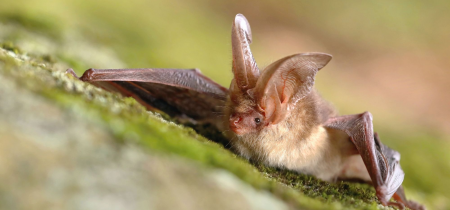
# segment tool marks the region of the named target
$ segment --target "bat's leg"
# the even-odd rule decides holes
[[[347,133],[359,152],[368,171],[373,184],[376,190],[376,194],[378,198],[383,205],[394,205],[402,208],[403,205],[389,201],[390,199],[400,186],[404,178],[404,174],[399,164],[400,157],[399,153],[391,149],[380,143],[376,134],[374,135],[372,123],[372,117],[369,111],[361,114],[342,116],[331,118],[326,122],[324,126],[329,128],[341,130]]]

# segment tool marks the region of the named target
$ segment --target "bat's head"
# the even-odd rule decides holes
[[[229,126],[232,131],[238,135],[241,135],[258,131],[266,126],[265,121],[264,113],[257,109],[255,109],[256,105],[255,101],[240,89],[235,80],[232,80],[230,88],[230,97],[228,109],[229,113]]]
[[[303,53],[291,55],[278,60],[268,66],[261,73],[252,55],[249,45],[252,40],[251,30],[248,22],[243,15],[238,14],[235,19],[232,29],[232,44],[233,60],[232,67],[234,78],[230,86],[230,97],[228,110],[227,114],[229,127],[236,135],[244,135],[250,133],[256,133],[271,125],[277,124],[284,120],[299,101],[311,92],[314,82],[314,78],[318,70],[324,67],[331,59],[331,55],[323,53]]]

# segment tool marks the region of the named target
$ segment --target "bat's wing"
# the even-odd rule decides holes
[[[220,114],[224,105],[228,93],[227,89],[201,74],[199,70],[195,69],[101,69],[89,69],[80,77],[76,76],[72,69],[68,69],[67,72],[72,74],[81,80],[110,91],[114,91],[119,92],[125,96],[132,97],[151,110],[158,109],[174,117],[186,116],[200,123],[211,123],[219,127],[221,119]]]
[[[324,126],[330,128],[341,130],[347,133],[357,149],[362,158],[371,178],[373,184],[376,190],[376,194],[378,198],[383,205],[396,205],[400,207],[404,205],[400,203],[388,202],[394,194],[398,190],[402,183],[404,178],[404,173],[399,165],[400,155],[397,151],[393,150],[382,144],[379,140],[377,135],[373,133],[372,117],[369,111],[361,114],[342,116],[331,118],[326,122]]]

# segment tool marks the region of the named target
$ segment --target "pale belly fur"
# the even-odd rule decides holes
[[[344,159],[340,152],[333,145],[326,130],[322,126],[318,126],[312,133],[312,134],[309,138],[292,142],[288,140],[279,142],[279,143],[276,147],[265,145],[268,153],[265,163],[270,166],[282,167],[304,173],[313,175],[322,180],[331,181],[336,178],[341,170]]]
[[[345,133],[341,133],[334,131],[330,131],[321,126],[317,126],[308,138],[300,140],[290,138],[295,138],[295,135],[286,135],[274,141],[271,137],[266,138],[262,137],[255,139],[252,144],[248,144],[236,142],[238,151],[246,158],[258,160],[269,166],[289,169],[301,173],[313,175],[318,178],[327,181],[334,181],[338,178],[358,178],[363,180],[370,181],[370,178],[360,156],[348,154],[349,148],[353,147],[353,143],[351,143]],[[266,135],[272,136],[270,133]]]

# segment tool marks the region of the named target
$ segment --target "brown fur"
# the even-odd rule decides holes
[[[347,165],[346,161],[350,155],[354,155],[350,152],[354,148],[353,144],[349,141],[346,134],[336,130],[323,129],[322,124],[326,119],[337,115],[335,109],[314,90],[311,93],[296,103],[295,107],[289,107],[290,110],[288,116],[278,124],[265,126],[260,130],[241,135],[236,135],[233,131],[225,132],[231,142],[233,148],[241,155],[246,158],[261,162],[267,165],[277,167],[290,169],[303,173],[311,174],[324,180],[331,181],[335,180],[343,175],[342,172],[348,173],[342,178],[354,177],[365,178],[367,175],[356,175],[352,174],[352,170],[347,170],[343,167]],[[250,109],[255,109],[255,102],[248,96],[240,95],[239,97],[239,103],[234,103],[228,100],[224,122],[226,123],[225,127],[229,126],[229,118],[231,113],[240,112],[246,112]],[[358,163],[356,168],[361,167]]]

